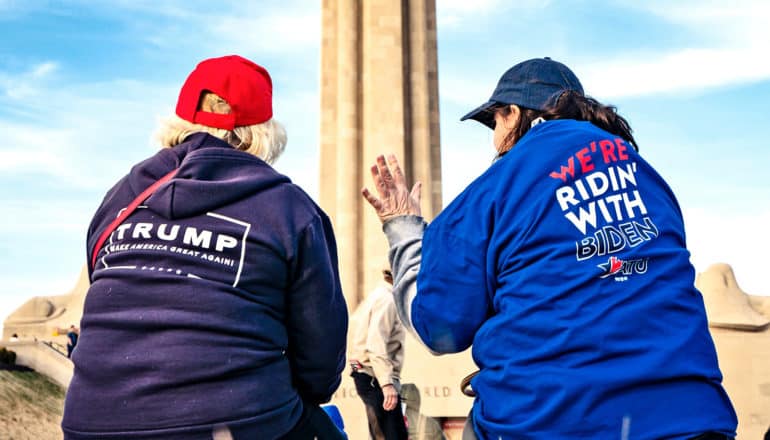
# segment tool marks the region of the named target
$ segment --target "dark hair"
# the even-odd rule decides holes
[[[387,282],[391,284],[393,284],[393,275],[391,270],[389,269],[383,269],[382,271],[383,279]]]
[[[593,98],[583,95],[576,91],[568,90],[560,95],[553,104],[547,106],[545,110],[537,110],[521,107],[520,117],[516,126],[503,140],[500,157],[508,151],[524,136],[531,127],[532,122],[540,117],[546,120],[571,119],[582,121],[587,121],[606,131],[619,136],[626,141],[638,152],[638,146],[632,134],[632,130],[627,120],[618,114],[615,106],[602,104]],[[505,116],[511,112],[509,105],[495,107],[494,112],[500,111]]]

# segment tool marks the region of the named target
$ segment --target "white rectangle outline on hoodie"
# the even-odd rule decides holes
[[[206,215],[226,221],[228,221],[246,228],[243,235],[241,246],[241,256],[233,287],[237,287],[243,268],[245,257],[246,240],[251,227],[251,224],[220,214],[212,212],[206,213]],[[106,261],[106,256],[109,255],[109,248],[107,245],[102,260],[104,269],[136,269],[137,266],[121,266],[109,267]],[[115,232],[114,230],[110,236],[109,245],[113,244],[113,237]],[[117,217],[126,209],[125,207],[118,212]],[[142,205],[137,207],[139,209],[143,208],[146,209],[147,205]],[[194,276],[196,278],[200,277]]]
[[[237,287],[238,282],[239,282],[243,267],[245,258],[246,241],[249,231],[250,233],[251,224],[229,217],[216,213],[212,212],[208,212],[206,215],[216,218],[234,223],[245,227],[246,228],[243,235],[242,242],[241,256],[238,269],[235,280],[232,287]]]

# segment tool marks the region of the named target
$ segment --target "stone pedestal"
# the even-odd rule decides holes
[[[473,398],[463,395],[460,390],[460,380],[477,368],[470,357],[470,350],[455,355],[433,356],[424,349],[421,344],[411,337],[407,336],[405,351],[405,362],[402,374],[402,384],[412,383],[419,393],[420,413],[435,418],[443,428],[448,439],[456,438],[459,440],[462,429],[456,427],[463,424],[473,404]],[[364,404],[358,396],[348,367],[346,368],[341,385],[331,402],[339,408],[345,421],[347,435],[352,439],[367,439],[368,433]]]

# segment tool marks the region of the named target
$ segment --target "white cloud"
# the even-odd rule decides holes
[[[31,66],[27,71],[15,74],[10,73],[0,72],[0,96],[5,95],[6,98],[18,101],[22,101],[39,95],[40,89],[46,87],[47,81],[58,68],[58,64],[53,61],[46,61]]]
[[[318,2],[306,0],[285,0],[279,3],[259,2],[243,2],[235,0],[213,2],[167,1],[162,2],[117,0],[107,4],[95,4],[83,1],[83,7],[96,8],[102,13],[124,21],[127,27],[135,29],[143,40],[163,49],[189,47],[194,47],[196,52],[229,53],[283,53],[318,49],[320,40],[321,9]],[[160,20],[168,22],[168,26],[157,26]]]
[[[34,66],[31,72],[31,76],[34,78],[43,78],[47,76],[58,68],[58,64],[56,62],[48,61],[49,62],[44,62]]]
[[[506,3],[504,0],[477,0],[472,2],[465,0],[438,0],[436,3],[437,12],[444,13],[463,13],[484,12],[488,12]]]
[[[689,41],[686,45],[670,46],[661,50],[623,48],[622,51],[602,54],[599,58],[585,59],[576,58],[570,65],[579,75],[587,92],[601,100],[656,94],[696,93],[713,88],[766,80],[770,78],[770,57],[766,56],[770,32],[770,2],[763,0],[739,0],[734,2],[708,1],[661,1],[625,2],[627,13],[652,15],[658,20],[671,24],[671,28]],[[489,42],[501,55],[517,43],[495,40],[496,31],[488,29],[492,12],[497,16],[516,14],[538,17],[551,16],[550,11],[537,11],[548,6],[548,2],[527,1],[513,5],[492,0],[479,3],[456,1],[437,3],[439,16],[453,17],[463,25],[462,31],[483,29],[490,34]],[[479,97],[488,97],[499,76],[509,65],[503,65],[491,76],[470,70],[472,66],[460,65],[441,72],[441,98],[469,105],[480,103]],[[558,44],[550,42],[548,52],[571,53],[570,48],[559,49]],[[651,34],[650,39],[659,40],[667,36]],[[586,48],[574,47],[574,56]],[[495,67],[496,60],[490,60],[487,67]],[[565,14],[563,20],[570,20],[569,14]],[[525,57],[519,50],[518,56]]]
[[[460,28],[465,25],[476,16],[482,16],[494,13],[499,13],[512,9],[523,10],[545,8],[552,2],[549,0],[518,0],[515,2],[504,0],[437,0],[436,4],[437,26],[442,27]]]
[[[0,149],[0,171],[6,176],[14,176],[33,175],[39,178],[51,179],[58,184],[63,184],[69,187],[88,188],[99,180],[99,176],[85,170],[92,169],[84,164],[80,165],[88,154],[80,149],[75,141],[75,129],[65,132],[55,129],[47,129],[34,126],[29,126],[0,123],[0,130],[7,134],[6,138],[11,146]],[[97,158],[92,158],[92,164],[99,166]],[[24,130],[35,130],[30,133]]]
[[[62,150],[58,147],[71,141],[72,134],[66,130],[54,129],[28,124],[18,124],[0,121],[0,129],[6,137],[5,145],[0,151],[0,170],[6,174],[15,174],[33,171],[39,171],[45,174],[49,174],[65,176],[69,174],[60,169],[66,159],[61,157]]]
[[[3,232],[3,236],[12,236],[18,234],[28,234],[32,237],[40,237],[50,233],[57,234],[72,233],[79,237],[85,237],[93,213],[97,207],[97,203],[89,203],[79,199],[65,200],[60,199],[54,200],[26,200],[4,199],[2,203],[3,214],[0,218],[0,228]]]
[[[770,4],[765,0],[734,0],[730,2],[726,2],[719,0],[689,0],[673,2],[666,0],[650,0],[643,2],[626,2],[627,6],[631,8],[648,12],[668,21],[691,26],[703,26],[710,25],[712,26],[701,31],[710,34],[719,34],[723,37],[729,37],[730,33],[740,29],[739,35],[735,35],[735,39],[739,39],[745,32],[759,32],[767,35],[766,25],[768,16],[770,16]]]
[[[265,15],[256,14],[243,16],[226,15],[206,22],[206,31],[216,42],[216,46],[225,47],[232,52],[243,53],[266,52],[283,52],[306,49],[318,49],[321,36],[320,9],[303,10],[292,13]]]
[[[460,104],[469,111],[482,104],[491,96],[500,74],[496,71],[490,75],[488,71],[486,77],[469,81],[467,76],[460,72],[456,72],[448,70],[441,73],[439,84],[439,96],[440,100]],[[458,119],[463,115],[457,115]]]
[[[498,0],[478,0],[474,1],[462,0],[438,0],[436,3],[437,25],[442,27],[446,26],[451,27],[459,26],[465,16],[466,19],[470,14],[486,14],[505,2]]]
[[[88,115],[83,115],[82,124],[64,128],[45,127],[32,124],[17,124],[0,121],[0,132],[4,133],[7,147],[0,148],[0,171],[7,176],[20,176],[25,175],[46,176],[58,184],[68,187],[85,189],[96,187],[106,187],[111,181],[128,170],[127,166],[116,163],[115,156],[119,155],[133,154],[130,149],[147,152],[151,151],[146,142],[136,145],[117,144],[108,140],[116,130],[108,125],[99,129],[95,123],[88,119]],[[110,154],[112,147],[117,154]]]
[[[753,48],[704,48],[700,49],[684,49],[658,55],[651,58],[637,56],[620,58],[576,68],[581,74],[581,79],[588,94],[601,98],[614,98],[663,93],[681,93],[728,85],[762,80],[770,78],[770,58],[758,55]],[[638,58],[647,58],[641,62]]]
[[[173,109],[180,84],[153,84],[117,78],[99,82],[71,83],[62,88],[55,80],[57,71],[68,68],[51,59],[28,66],[20,73],[0,72],[0,100],[8,117],[0,117],[0,130],[4,135],[4,143],[0,150],[0,172],[7,176],[37,175],[48,176],[70,187],[85,188],[107,187],[128,169],[129,165],[147,156],[156,150],[150,139],[157,117],[169,114]],[[237,32],[238,28],[257,29],[269,36],[263,43],[274,48],[285,47],[279,39],[294,38],[290,44],[301,46],[317,43],[318,37],[300,31],[315,28],[320,33],[320,19],[314,18],[310,7],[310,13],[280,16],[253,14],[256,18],[246,18],[242,15],[223,15],[205,22],[211,26],[224,26],[219,32],[211,31],[218,39],[204,37],[200,39],[232,49],[240,44],[244,49],[255,50],[255,41],[260,38],[257,32]],[[276,90],[276,116],[287,125],[291,121],[304,121],[290,127],[290,147],[282,163],[291,163],[292,154],[302,154],[300,149],[317,148],[317,138],[310,139],[312,144],[306,142],[308,127],[314,120],[307,113],[315,115],[319,104],[315,75],[302,89]],[[162,11],[167,14],[188,14],[167,5]],[[311,129],[316,136],[317,119]],[[143,7],[141,2],[130,7]],[[304,179],[308,173],[298,172]],[[224,42],[232,38],[233,44]]]
[[[581,74],[581,78],[588,93],[603,98],[612,98],[662,93],[687,93],[717,87],[770,79],[770,60],[767,56],[767,43],[770,39],[770,3],[763,0],[745,0],[736,2],[692,1],[671,3],[667,1],[633,2],[629,7],[651,13],[663,20],[673,24],[694,35],[701,35],[702,44],[676,48],[657,53],[644,52],[632,53],[625,52],[623,56],[575,67]]]
[[[745,292],[755,295],[770,295],[770,279],[768,278],[765,260],[757,257],[765,249],[770,248],[770,234],[767,227],[770,222],[770,210],[747,214],[739,212],[722,211],[704,208],[684,208],[688,247],[692,255],[691,260],[699,273],[716,263],[727,263],[732,266],[739,284]]]
[[[54,83],[40,82],[30,86],[22,96],[6,91],[6,108],[12,107],[16,118],[0,118],[0,130],[4,135],[4,142],[0,150],[0,170],[6,175],[38,175],[47,176],[70,187],[88,188],[105,187],[128,170],[122,159],[131,158],[130,163],[147,155],[155,149],[150,144],[151,132],[155,123],[153,115],[171,104],[177,90],[160,86],[118,79],[110,81],[82,84],[70,84],[66,89]],[[28,72],[15,76],[3,73],[0,77],[0,87],[6,84],[22,84],[31,76]],[[30,72],[39,72],[39,78],[55,69],[56,63],[49,62],[33,66]]]
[[[442,192],[443,206],[447,205],[490,166],[494,157],[494,149],[492,143],[492,131],[485,128],[472,129],[464,128],[464,134],[449,137],[441,144],[442,152]],[[483,141],[485,134],[487,136],[488,142]],[[476,124],[474,121],[464,124]]]
[[[318,134],[319,115],[316,109],[320,109],[319,95],[317,90],[305,90],[293,89],[274,97],[274,117],[286,127],[288,141],[285,151],[274,165],[277,170],[291,178],[293,182],[301,187],[314,199],[318,200],[319,178],[319,149]]]

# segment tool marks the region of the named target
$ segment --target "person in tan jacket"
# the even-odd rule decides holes
[[[349,359],[355,384],[358,394],[366,406],[367,417],[371,438],[378,440],[407,440],[407,432],[400,403],[400,372],[403,367],[405,330],[398,317],[394,300],[392,296],[392,274],[389,268],[383,271],[384,282],[372,291],[353,314],[350,327],[351,335]]]

